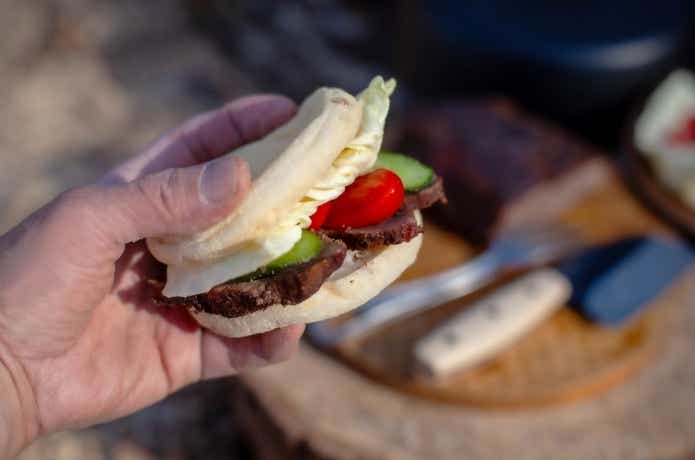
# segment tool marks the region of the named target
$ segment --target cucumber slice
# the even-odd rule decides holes
[[[320,253],[323,247],[323,242],[315,233],[303,229],[301,239],[286,253],[272,261],[264,267],[264,271],[276,271],[285,267],[305,262],[311,259]]]
[[[305,262],[311,259],[320,253],[323,247],[323,241],[313,232],[306,230],[302,230],[302,236],[289,251],[262,267],[251,273],[236,278],[231,281],[238,282],[247,282],[271,276],[279,270],[288,266]]]
[[[415,159],[406,155],[398,153],[381,151],[372,169],[386,168],[397,174],[403,183],[404,189],[412,192],[420,190],[428,185],[432,182],[434,175],[434,170]]]

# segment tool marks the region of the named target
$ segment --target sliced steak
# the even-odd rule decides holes
[[[324,229],[320,230],[321,233],[333,239],[337,239],[343,241],[349,249],[358,250],[362,250],[369,249],[385,245],[390,245],[397,244],[409,241],[423,231],[422,227],[418,224],[412,212],[404,213],[399,211],[396,215],[385,221],[375,225],[357,228],[333,229]]]
[[[407,193],[404,199],[403,205],[401,209],[405,212],[409,212],[418,209],[424,209],[432,206],[438,202],[445,204],[447,203],[447,199],[444,190],[442,178],[436,175],[432,183],[423,189],[416,192],[411,192]]]
[[[331,238],[344,241],[349,249],[364,250],[386,245],[391,245],[408,242],[423,231],[422,227],[416,221],[412,211],[427,208],[439,202],[446,203],[446,198],[441,177],[436,176],[431,184],[418,192],[411,192],[406,194],[401,209],[391,218],[381,223],[365,227],[338,229],[321,229],[319,232]]]
[[[298,304],[316,293],[328,277],[341,266],[346,255],[347,249],[344,243],[324,238],[324,246],[319,255],[307,262],[288,267],[271,276],[251,281],[237,282],[230,281],[214,287],[206,293],[191,296],[167,298],[160,294],[157,302],[175,306],[191,307],[197,310],[229,317],[237,317],[278,304],[285,305]]]

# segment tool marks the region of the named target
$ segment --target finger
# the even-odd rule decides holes
[[[220,377],[286,360],[295,353],[304,330],[304,325],[293,325],[284,328],[278,329],[262,334],[241,338],[225,338],[209,332],[204,332],[201,337],[201,378],[206,379]]]
[[[130,183],[102,188],[91,200],[92,211],[97,217],[95,221],[102,234],[119,244],[123,244],[149,237],[180,235],[188,235],[209,227],[231,213],[246,195],[251,181],[247,163],[235,155],[228,155],[204,164],[175,169],[170,169],[140,178]]]
[[[258,139],[288,121],[296,111],[296,106],[293,101],[283,96],[275,95],[256,95],[242,98],[231,102],[216,110],[199,115],[191,119],[178,128],[160,138],[141,154],[130,159],[107,174],[103,179],[102,183],[117,183],[128,182],[148,174],[170,168],[179,168],[205,162],[227,153],[244,144]]]

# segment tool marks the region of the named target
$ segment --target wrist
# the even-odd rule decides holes
[[[0,426],[4,428],[0,429],[0,459],[4,459],[5,455],[11,458],[16,455],[34,439],[38,436],[39,429],[35,416],[35,405],[31,405],[26,401],[34,401],[28,382],[20,365],[16,363],[0,343],[0,393]]]

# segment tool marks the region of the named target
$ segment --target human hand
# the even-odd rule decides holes
[[[234,156],[208,161],[263,135],[289,119],[297,109],[290,100],[277,96],[254,96],[238,100],[218,110],[198,116],[154,143],[143,153],[112,170],[99,183],[67,191],[0,238],[0,438],[0,453],[14,454],[37,436],[57,430],[93,424],[122,416],[150,404],[197,380],[228,375],[240,370],[287,358],[295,349],[304,326],[295,326],[241,339],[224,338],[200,329],[186,313],[153,305],[146,281],[163,269],[146,250],[143,237],[189,234],[206,228],[227,215],[244,197],[251,183],[248,167],[242,160]]]

